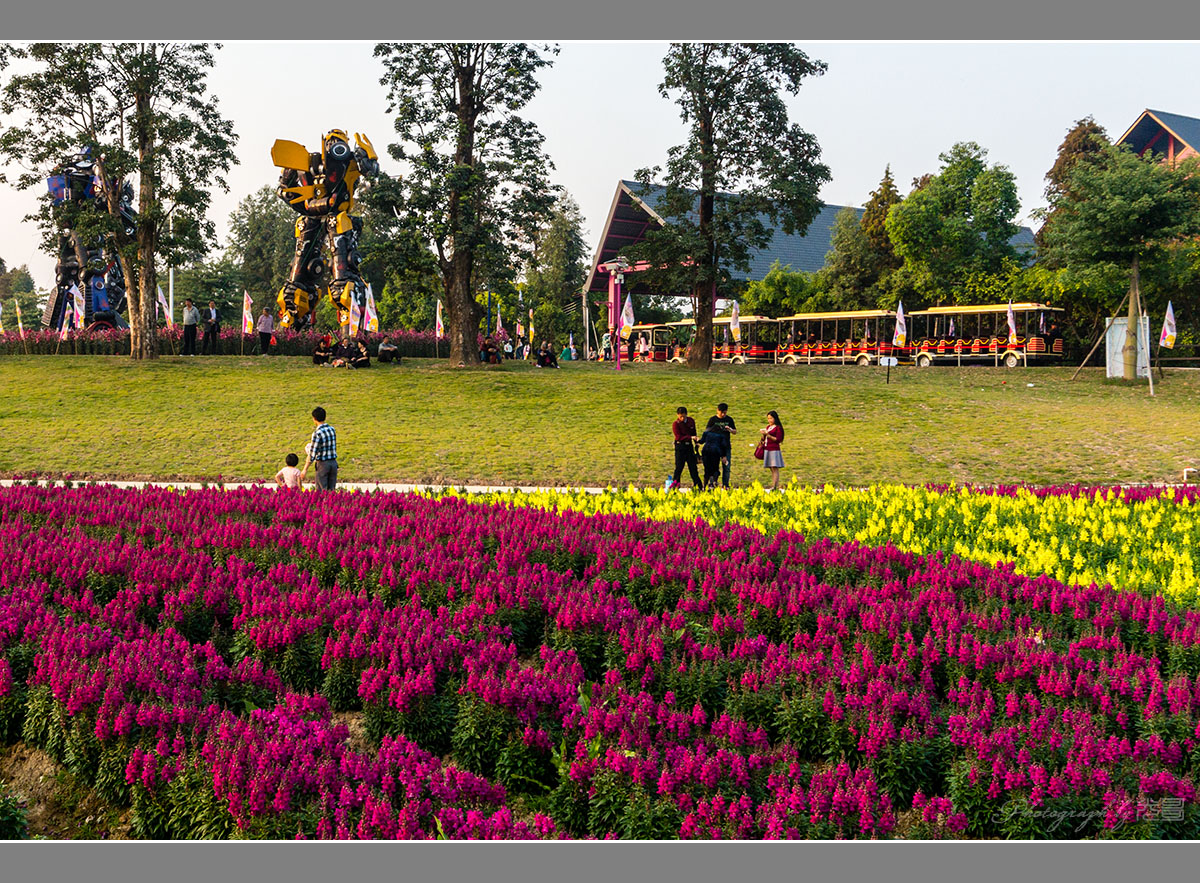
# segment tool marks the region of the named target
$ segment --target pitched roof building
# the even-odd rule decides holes
[[[654,185],[643,196],[641,185],[634,181],[620,180],[618,185],[600,241],[593,258],[592,269],[585,286],[585,291],[598,293],[608,291],[608,275],[597,271],[598,266],[614,259],[633,244],[640,241],[652,224],[664,225],[667,221],[656,211],[665,189]],[[751,251],[749,272],[730,268],[730,276],[736,280],[758,280],[764,278],[775,261],[796,271],[815,272],[821,269],[832,246],[832,236],[835,217],[846,207],[834,205],[823,205],[805,233],[786,234],[780,225],[773,225],[765,218],[766,225],[773,228],[772,238],[765,248]],[[1012,242],[1014,246],[1032,248],[1034,241],[1032,232],[1023,226]],[[851,207],[861,219],[864,208]]]
[[[1146,109],[1115,143],[1127,145],[1141,157],[1149,150],[1173,165],[1181,160],[1200,155],[1200,119],[1150,109]]]

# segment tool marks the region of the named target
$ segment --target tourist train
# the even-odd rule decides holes
[[[887,356],[915,366],[989,364],[1008,367],[1061,363],[1064,342],[1059,328],[1063,309],[1038,303],[935,307],[906,314],[907,336],[903,345],[894,345],[896,313],[890,309],[803,313],[779,318],[741,316],[735,331],[728,316],[713,319],[713,362],[798,365],[821,364],[868,366]],[[695,332],[694,321],[690,319],[671,323],[634,325],[626,344],[634,362],[685,362]],[[1010,308],[1014,327],[1008,326]]]

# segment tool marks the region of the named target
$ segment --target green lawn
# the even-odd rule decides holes
[[[749,452],[767,409],[777,409],[786,428],[785,473],[807,483],[862,484],[873,482],[1139,482],[1179,480],[1184,467],[1200,465],[1200,372],[1170,371],[1151,399],[1146,388],[1104,381],[1102,371],[1090,368],[1070,383],[1070,369],[894,368],[888,385],[882,368],[723,366],[701,375],[676,366],[630,366],[618,373],[606,365],[567,363],[557,372],[520,364],[474,371],[450,369],[444,362],[414,361],[357,372],[315,367],[302,358],[170,357],[140,366],[120,357],[17,356],[0,359],[0,477],[15,474],[251,480],[270,478],[290,451],[300,453],[311,429],[310,409],[321,403],[338,431],[343,481],[588,485],[661,484],[673,468],[669,428],[677,405],[686,404],[701,425],[723,399],[743,430],[734,447],[734,483],[746,484],[765,475]]]

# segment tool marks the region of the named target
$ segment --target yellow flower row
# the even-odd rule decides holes
[[[716,525],[734,521],[768,533],[789,529],[808,537],[822,537],[874,546],[890,543],[903,550],[924,554],[940,550],[989,564],[1012,562],[1018,572],[1028,575],[1046,574],[1064,582],[1110,584],[1118,588],[1156,592],[1187,605],[1195,605],[1200,585],[1195,558],[1200,547],[1200,518],[1195,505],[1156,498],[1131,503],[1122,492],[1108,491],[1089,496],[1052,495],[1040,498],[1023,489],[1012,495],[992,495],[955,488],[945,490],[878,484],[864,489],[809,488],[794,485],[778,494],[755,487],[710,493],[684,493],[632,488],[597,494],[565,491],[475,495],[471,498],[517,506],[596,513],[631,514],[656,520],[701,519]]]

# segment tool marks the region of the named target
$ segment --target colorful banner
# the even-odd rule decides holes
[[[159,309],[166,318],[167,328],[173,328],[173,318],[166,302],[161,286],[157,286],[156,319],[158,318],[157,314]]]
[[[2,316],[2,303],[0,303],[0,333],[4,333],[4,330]]]
[[[894,335],[892,344],[896,347],[902,347],[906,346],[907,340],[907,333],[906,322],[903,309],[902,302],[898,302]]]
[[[378,317],[372,289],[368,283],[366,293],[366,313],[365,330],[369,332],[378,332],[379,328]]]
[[[359,332],[362,320],[362,314],[356,295],[352,300],[349,319],[350,320],[349,329],[349,334],[352,339],[357,337]]]
[[[1017,331],[1014,313],[1011,300],[1008,302],[1007,317],[1007,322],[1009,330],[1009,343],[1016,343],[1017,339]]]
[[[442,303],[439,298],[437,302],[436,311],[436,324],[435,329],[436,339],[440,340],[444,338],[443,309]]]
[[[73,295],[74,307],[74,327],[76,331],[81,331],[83,328],[85,313],[84,296],[78,287],[73,284],[71,290]]]
[[[252,334],[254,330],[253,303],[247,291],[244,290],[242,318],[242,334]]]
[[[734,300],[731,309],[731,316],[729,326],[729,331],[735,343],[740,343],[740,314],[738,301]]]
[[[529,341],[532,346],[533,343],[534,335],[533,312],[533,308],[529,308]]]
[[[1164,347],[1172,349],[1176,340],[1177,329],[1173,310],[1173,306],[1170,301],[1167,307],[1163,325],[1160,337],[1160,347]]]
[[[19,303],[14,297],[14,303],[19,332],[22,339],[24,338],[24,333],[21,310]]]
[[[626,300],[621,315],[621,323],[620,336],[623,338],[629,338],[632,332],[632,328],[635,323],[633,308],[631,298],[631,294],[627,294]]]

